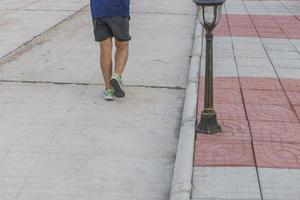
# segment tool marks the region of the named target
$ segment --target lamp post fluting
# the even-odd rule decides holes
[[[194,0],[198,7],[198,19],[206,31],[206,51],[205,74],[205,84],[204,105],[204,109],[201,114],[201,118],[200,122],[197,126],[197,132],[208,134],[213,134],[222,131],[221,127],[218,123],[217,119],[217,115],[214,109],[213,98],[213,30],[216,26],[220,20],[222,11],[222,6],[225,0]]]

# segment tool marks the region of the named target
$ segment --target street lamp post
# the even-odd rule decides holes
[[[194,0],[198,7],[198,19],[199,21],[206,31],[206,53],[205,76],[205,90],[204,105],[204,109],[201,114],[201,118],[200,122],[197,126],[197,131],[202,133],[209,134],[213,134],[219,132],[221,132],[221,128],[217,121],[217,116],[213,106],[213,34],[213,30],[216,26],[220,20],[222,12],[222,5],[227,0]]]

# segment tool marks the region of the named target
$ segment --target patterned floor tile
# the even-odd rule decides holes
[[[300,80],[299,52],[300,48],[298,44],[300,37],[300,16],[292,16],[297,11],[297,1],[288,0],[282,1],[267,0],[261,1],[253,0],[243,1],[233,0],[224,5],[227,15],[223,15],[220,23],[215,31],[215,35],[226,39],[229,35],[234,44],[235,56],[239,78],[233,73],[234,79],[220,77],[227,71],[222,65],[222,59],[228,55],[232,61],[232,50],[220,48],[216,51],[220,57],[216,56],[219,60],[215,75],[220,76],[214,79],[214,93],[215,109],[220,123],[223,129],[222,133],[211,135],[197,134],[195,150],[193,200],[234,199],[261,199],[255,168],[249,168],[244,166],[254,166],[251,138],[254,146],[255,156],[259,172],[263,196],[264,200],[291,200],[300,199],[299,185],[300,179]],[[247,179],[247,183],[255,183],[255,192],[249,194],[250,189],[246,185],[247,190],[240,189],[239,186],[244,186],[238,178],[234,180],[227,176],[230,170],[234,171],[233,177],[238,177],[241,169],[251,169],[252,179]],[[244,107],[240,102],[240,90],[241,88],[246,109],[247,117],[246,119]],[[203,95],[199,98],[198,117],[203,106]],[[247,119],[249,120],[251,132],[250,136]],[[259,39],[255,44],[250,38]],[[230,67],[231,63],[227,60],[226,67]],[[242,174],[241,180],[247,176]],[[203,87],[199,93],[204,92]],[[231,168],[226,166],[235,166]],[[251,14],[247,15],[246,11]]]
[[[219,89],[240,89],[239,79],[236,77],[214,77],[214,88]]]
[[[260,37],[265,38],[286,38],[286,36],[274,19],[273,16],[269,16],[253,15],[251,18],[258,32]]]
[[[248,77],[242,77],[240,78],[241,84],[241,86],[243,90],[247,89],[251,89],[268,90],[282,90],[281,84],[277,78],[266,78]]]
[[[292,69],[295,69],[300,68],[300,59],[279,59],[275,58],[277,59],[272,59],[272,62],[274,66],[277,70],[277,68]]]
[[[300,148],[299,144],[284,143],[274,142],[262,142],[254,141],[254,148],[257,166],[259,167],[280,168],[294,168],[299,169],[300,167]]]
[[[220,89],[216,88],[215,90],[214,88],[214,103],[217,104],[241,104],[243,103],[241,94],[240,89]],[[201,86],[199,92],[199,97],[198,101],[204,102],[204,89],[202,84],[202,88]]]
[[[300,75],[300,68],[276,68],[276,71],[278,75],[280,78],[295,79],[299,79]],[[299,57],[300,57],[300,55],[296,55]]]
[[[292,43],[285,39],[267,38],[261,38],[261,42],[262,42],[265,48],[268,52],[277,51],[277,52],[284,51],[291,51],[295,50],[295,48]],[[278,60],[278,58],[275,59]]]
[[[274,17],[279,25],[283,30],[289,39],[299,39],[300,35],[300,30],[299,32],[300,26],[300,21],[296,18],[298,17],[292,16],[274,16]]]
[[[251,121],[250,124],[251,132],[254,141],[262,141],[277,142],[298,143],[300,144],[300,136],[299,132],[300,128],[300,124],[279,122],[267,122]]]
[[[300,80],[294,79],[289,79],[281,78],[280,80],[284,89],[284,90],[289,91],[296,91],[300,92]]]
[[[275,70],[272,68],[266,68],[248,67],[239,67],[238,70],[239,76],[242,77],[252,77],[263,78],[267,77],[271,78],[276,79],[277,77]]]
[[[293,200],[300,199],[300,192],[299,188],[300,176],[300,170],[298,169],[280,169],[262,168],[258,168],[258,171],[260,179],[260,183],[264,200]]]
[[[246,104],[246,108],[249,121],[261,121],[280,122],[285,122],[298,123],[298,120],[292,108],[288,106],[278,105],[262,105],[250,104]]]
[[[256,33],[255,28],[252,23],[249,15],[227,15],[227,17],[230,29],[233,35],[238,36],[242,36],[240,35],[235,35],[233,30],[241,31],[242,29],[242,33],[246,33],[246,30],[250,32]],[[249,32],[248,35],[249,37]]]
[[[293,106],[293,107],[298,118],[299,120],[300,118],[300,106],[296,105],[298,106]]]
[[[279,29],[271,30],[273,29],[269,29],[262,31],[260,29],[259,36],[259,37],[264,38],[286,38],[285,34]]]
[[[194,167],[194,174],[193,185],[192,200],[261,200],[259,186],[256,171],[254,167],[241,167],[237,168],[227,167]]]
[[[235,104],[237,105],[229,104],[216,104],[215,107],[216,112],[218,117],[218,119],[223,120],[245,120],[246,118],[245,110],[243,105],[241,105]]]
[[[276,16],[266,15],[269,11],[264,10],[260,13],[256,10],[264,6],[262,6],[254,8],[255,12],[253,15],[246,15],[237,14],[233,15],[231,14],[227,15],[223,15],[219,24],[215,31],[215,36],[226,36],[251,37],[274,38],[300,39],[300,20],[298,20],[296,16],[288,16],[280,15]],[[251,14],[251,9],[249,13]]]
[[[279,90],[278,91],[270,90],[243,90],[243,94],[244,100],[246,104],[259,104],[278,105],[289,105],[289,102],[284,92]]]
[[[286,93],[288,97],[288,98],[290,101],[292,105],[300,106],[300,90],[299,92],[295,91],[287,91]]]
[[[233,104],[214,104],[214,109],[217,114],[217,118],[220,120],[246,120],[246,116],[243,104],[237,104],[231,103]],[[204,103],[201,99],[198,101],[197,114],[197,119],[199,120],[201,116],[201,114],[204,109]]]
[[[228,120],[219,120],[218,122],[222,128],[222,132],[213,135],[209,135],[200,133],[197,134],[197,140],[206,140],[233,141],[251,141],[251,137],[249,128],[248,123],[246,120],[242,121]]]
[[[228,21],[226,15],[223,15],[221,18],[221,19],[217,27],[215,28],[214,33],[215,36],[230,36],[229,26],[228,25]]]
[[[250,59],[248,58],[257,59],[267,59],[267,55],[265,51],[261,45],[261,44],[255,44],[249,45],[249,48],[245,49],[235,49],[235,55],[237,58],[238,59]],[[233,46],[235,47],[238,45],[236,44]]]
[[[236,57],[236,60],[238,68],[248,67],[253,68],[255,67],[260,68],[272,68],[272,65],[268,58],[240,58]],[[237,44],[235,47],[235,51],[238,51],[239,46],[237,47],[236,48]],[[241,44],[241,47],[239,48],[244,48]],[[245,48],[247,48],[246,46]]]
[[[209,140],[197,140],[196,142],[195,149],[194,166],[254,166],[253,150],[252,149],[251,142],[247,141],[239,142],[235,141]]]

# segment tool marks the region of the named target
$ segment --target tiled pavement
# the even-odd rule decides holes
[[[196,200],[229,199],[239,200],[243,199],[252,200],[262,199],[267,200],[296,200],[300,199],[300,82],[300,1],[294,0],[284,1],[262,0],[227,0],[225,5],[222,19],[215,31],[214,48],[214,102],[219,121],[223,128],[223,132],[215,135],[206,135],[198,133],[196,138],[194,168],[193,191],[192,198]],[[203,107],[204,81],[204,58],[202,62],[200,81],[198,109],[198,120]]]

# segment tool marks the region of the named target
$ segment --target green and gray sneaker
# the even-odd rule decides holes
[[[116,93],[114,93],[116,97],[121,98],[121,97],[125,97],[125,95],[124,88],[122,84],[122,80],[120,76],[118,74],[114,73],[113,74],[110,80],[110,84],[111,84],[115,92]]]
[[[102,93],[104,99],[108,101],[110,101],[114,100],[114,90],[112,89],[107,89],[109,90],[103,91],[103,95]]]

